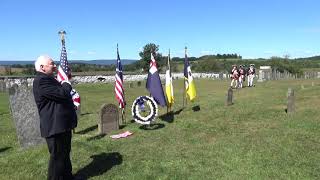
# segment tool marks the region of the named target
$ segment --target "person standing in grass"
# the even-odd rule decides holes
[[[248,87],[250,87],[255,86],[253,84],[253,80],[255,76],[255,71],[254,64],[250,64],[250,66],[247,72],[248,76]]]
[[[232,80],[230,86],[232,89],[233,87],[234,82],[235,84],[234,88],[238,88],[239,77],[239,73],[238,69],[236,65],[232,65],[232,69],[230,73],[230,76]]]
[[[33,83],[33,91],[40,118],[40,128],[41,136],[46,139],[47,144],[50,155],[48,170],[48,179],[53,180],[60,179],[66,180],[73,179],[72,172],[72,167],[70,158],[71,144],[71,139],[72,135],[71,130],[77,126],[77,117],[72,98],[70,93],[72,89],[71,85],[69,81],[64,81],[60,83],[54,78],[54,73],[57,68],[52,59],[48,56],[40,56],[35,62],[36,76]]]
[[[239,68],[239,88],[242,88],[243,87],[243,83],[245,80],[245,73],[246,75],[245,70],[243,65],[240,65]]]

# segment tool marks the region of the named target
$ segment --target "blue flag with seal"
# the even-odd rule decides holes
[[[158,104],[162,106],[166,106],[166,101],[163,89],[161,83],[160,77],[158,72],[156,62],[151,52],[151,56],[150,67],[147,79],[146,87],[150,93],[157,103]]]

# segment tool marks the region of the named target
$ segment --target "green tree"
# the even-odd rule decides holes
[[[155,58],[158,69],[158,71],[161,71],[161,66],[163,66],[165,62],[163,62],[162,54],[158,53],[159,49],[159,45],[157,45],[153,43],[148,43],[143,47],[143,51],[140,52],[139,55],[141,57],[140,61],[142,61],[141,64],[144,72],[147,72],[149,70],[149,66],[151,58],[151,53],[153,53],[154,58]]]

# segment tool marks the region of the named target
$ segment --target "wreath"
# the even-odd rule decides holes
[[[158,114],[158,107],[155,101],[152,97],[146,96],[140,96],[133,102],[132,109],[132,115],[134,119],[137,123],[144,124],[150,124],[152,120],[153,122]]]

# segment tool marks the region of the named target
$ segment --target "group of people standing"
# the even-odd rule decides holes
[[[254,64],[250,64],[249,68],[247,70],[244,65],[239,65],[239,69],[237,65],[232,65],[232,69],[230,72],[230,76],[232,80],[231,81],[230,87],[233,88],[243,88],[243,84],[245,80],[246,77],[248,77],[248,87],[253,87],[253,80],[255,76],[255,69]]]

